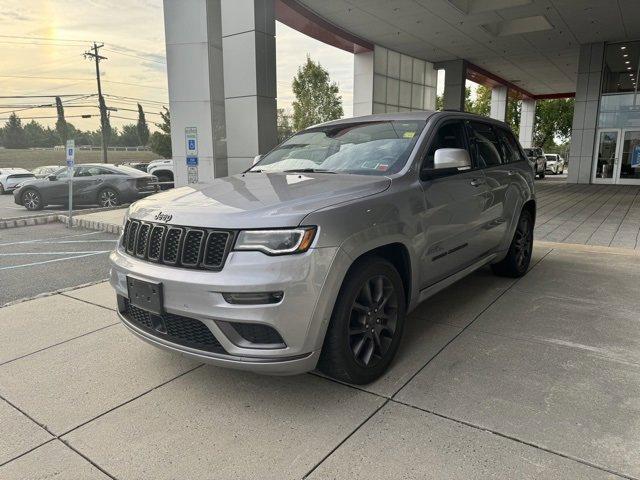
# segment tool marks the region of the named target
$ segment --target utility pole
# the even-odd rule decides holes
[[[99,107],[100,113],[101,125],[102,143],[103,163],[108,163],[107,158],[107,139],[110,134],[110,126],[107,115],[107,108],[102,94],[101,85],[99,64],[101,60],[105,60],[108,58],[100,55],[99,56],[98,50],[104,46],[104,44],[97,45],[94,41],[92,49],[84,53],[84,58],[93,58],[95,61],[96,76],[97,82]]]

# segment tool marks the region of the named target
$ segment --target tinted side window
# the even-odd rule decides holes
[[[464,127],[462,121],[453,121],[445,124],[438,128],[435,138],[432,141],[427,152],[422,168],[425,169],[432,169],[434,166],[434,161],[435,151],[441,148],[455,148],[466,149],[465,137],[464,132]]]
[[[114,173],[110,170],[105,168],[99,167],[92,167],[88,169],[91,176],[102,175],[109,175]]]
[[[511,132],[504,129],[497,129],[498,134],[500,138],[501,143],[503,152],[503,159],[508,163],[521,161],[526,159],[522,155],[518,144],[514,136]]]
[[[477,165],[481,168],[496,166],[502,163],[500,151],[500,145],[496,135],[491,125],[479,122],[468,122],[471,152]]]

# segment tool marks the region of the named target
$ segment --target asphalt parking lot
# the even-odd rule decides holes
[[[314,373],[291,377],[269,377],[206,366],[154,348],[137,339],[116,321],[114,291],[105,283],[0,308],[0,476],[3,480],[40,478],[149,479],[329,479],[479,479],[640,479],[640,326],[636,301],[640,276],[640,254],[603,247],[537,243],[531,272],[519,280],[497,278],[484,268],[435,296],[410,315],[399,354],[390,371],[375,383],[362,387],[341,384]]]
[[[31,227],[23,227],[0,230],[0,305],[45,293],[106,279],[108,275],[108,252],[114,248],[117,236],[109,233],[77,229],[69,229],[59,222]]]

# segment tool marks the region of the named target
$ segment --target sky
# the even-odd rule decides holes
[[[0,96],[69,94],[88,95],[97,93],[94,63],[82,55],[95,41],[106,44],[100,53],[108,59],[100,63],[103,92],[108,106],[116,107],[119,111],[110,113],[112,126],[134,122],[137,117],[135,100],[127,98],[140,99],[149,122],[161,121],[157,113],[168,101],[162,0],[121,0],[117,3],[103,0],[2,0],[0,11]],[[346,117],[352,115],[353,58],[351,54],[310,38],[278,22],[276,28],[278,107],[291,111],[292,94],[291,81],[308,54],[327,69],[332,80],[338,84]],[[99,124],[96,96],[87,98],[66,97],[65,117],[78,128],[96,130]],[[29,117],[56,117],[55,108],[43,108],[17,111],[21,105],[49,104],[54,98],[28,99],[14,99],[0,98],[0,124],[4,124],[12,109],[27,122]],[[40,118],[39,123],[53,126],[56,118]],[[93,114],[91,119],[73,118],[83,114]]]

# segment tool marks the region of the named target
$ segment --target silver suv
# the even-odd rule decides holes
[[[386,370],[398,350],[406,315],[426,298],[488,263],[496,274],[517,277],[526,273],[531,257],[536,209],[532,166],[506,124],[470,114],[450,112],[414,112],[339,120],[312,127],[291,137],[243,174],[217,179],[210,184],[177,188],[136,202],[130,207],[118,248],[111,255],[111,283],[116,290],[120,318],[132,332],[154,345],[212,364],[273,374],[295,374],[318,368],[332,377],[359,384],[371,382]]]

